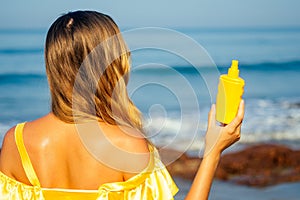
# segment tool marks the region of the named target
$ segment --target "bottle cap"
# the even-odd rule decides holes
[[[232,60],[232,62],[231,66],[228,71],[228,76],[232,78],[238,78],[239,76],[238,61],[239,60]]]

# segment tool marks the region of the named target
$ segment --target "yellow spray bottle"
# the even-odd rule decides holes
[[[228,74],[224,74],[220,76],[216,105],[216,120],[223,124],[229,124],[235,117],[236,116],[240,101],[241,101],[244,90],[244,87],[245,83],[243,79],[239,77],[238,61],[236,60],[232,60],[232,64],[228,71]]]

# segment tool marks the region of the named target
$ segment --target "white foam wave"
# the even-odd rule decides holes
[[[297,100],[271,100],[253,99],[246,102],[246,112],[244,122],[242,128],[242,136],[240,142],[242,144],[248,144],[265,142],[290,143],[296,144],[296,148],[300,148],[300,106],[298,106]],[[205,130],[206,130],[207,122],[206,115],[203,115],[198,124],[197,130],[194,129],[197,117],[194,112],[189,115],[189,121],[182,122],[180,112],[167,117],[165,116],[157,116],[150,121],[146,130],[154,137],[150,138],[159,146],[171,143],[175,137],[180,138],[174,142],[172,147],[179,150],[186,150],[187,145],[190,150],[200,150],[203,146]],[[194,140],[191,142],[191,137]]]

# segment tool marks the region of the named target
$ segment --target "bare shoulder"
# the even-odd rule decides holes
[[[144,170],[148,166],[150,159],[149,146],[148,148],[149,143],[142,132],[138,130],[132,128],[116,126],[110,126],[110,125],[103,129],[105,135],[109,140],[110,145],[105,150],[105,152],[109,152],[109,157],[102,156],[107,159],[101,160],[107,164],[123,173],[124,181],[139,173]]]
[[[15,125],[14,127],[10,128],[6,133],[3,140],[1,152],[0,161],[2,163],[1,161],[3,160],[2,158],[8,154],[8,155],[17,148],[16,147],[14,133],[15,129]]]
[[[10,176],[12,176],[12,169],[15,165],[16,163],[16,159],[19,158],[18,155],[18,151],[16,146],[14,134],[15,129],[15,125],[14,127],[10,128],[6,133],[3,140],[1,152],[0,157],[0,171],[1,171]]]
[[[116,130],[117,133],[117,137],[114,137],[114,139],[118,146],[126,151],[134,153],[148,153],[149,151],[148,146],[148,142],[145,136],[141,131],[131,128],[123,127],[121,127]]]
[[[3,140],[2,149],[3,150],[4,146],[5,148],[7,144],[9,147],[12,142],[14,144],[15,143],[14,134],[16,126],[15,126],[11,128],[6,132],[6,133]]]

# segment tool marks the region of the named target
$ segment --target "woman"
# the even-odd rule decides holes
[[[0,191],[1,199],[150,199],[172,199],[178,190],[166,169],[161,162],[154,147],[144,136],[140,113],[128,96],[126,88],[130,66],[130,56],[117,26],[109,16],[93,11],[75,11],[59,17],[51,26],[47,34],[45,50],[46,69],[51,95],[51,112],[45,116],[30,122],[19,124],[8,131],[4,138],[0,160]],[[215,107],[212,106],[209,117],[204,158],[186,199],[207,199],[215,171],[222,151],[240,139],[240,130],[244,112],[244,104],[242,100],[236,119],[228,125],[224,127],[217,126],[215,120]]]

